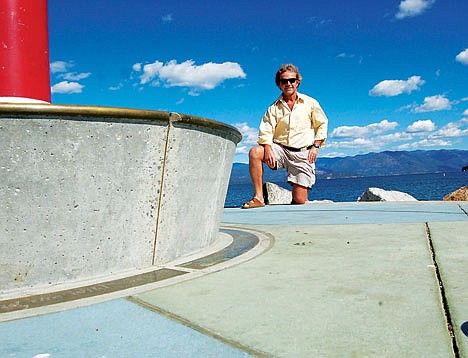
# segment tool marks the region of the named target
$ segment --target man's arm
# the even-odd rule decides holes
[[[271,169],[274,169],[276,165],[276,161],[275,158],[271,145],[267,144],[262,144],[262,145],[264,148],[264,155],[263,162],[267,164]]]
[[[319,104],[317,102],[317,106],[314,109],[312,115],[312,122],[314,130],[315,135],[315,139],[313,144],[308,154],[308,159],[310,163],[316,162],[318,156],[319,148],[325,144],[326,139],[327,135],[328,123],[328,119]]]
[[[320,142],[320,146],[324,146],[327,137],[328,125],[328,119],[319,104],[317,103],[313,110],[312,115],[312,123],[315,135],[315,140]]]
[[[275,168],[276,162],[273,151],[271,147],[273,141],[274,129],[276,126],[276,122],[275,118],[271,113],[271,108],[269,108],[262,119],[259,130],[259,135],[258,144],[264,147],[264,155],[263,162],[267,164],[271,168]]]
[[[315,140],[312,146],[309,151],[308,156],[308,160],[311,164],[312,163],[316,162],[318,156],[319,148],[323,143],[323,140]]]
[[[276,127],[276,121],[275,117],[271,112],[271,108],[268,108],[261,121],[259,129],[258,144],[260,145],[264,145],[266,144],[271,145],[273,141],[274,131]]]

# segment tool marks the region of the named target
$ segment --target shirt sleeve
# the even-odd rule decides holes
[[[259,144],[267,144],[271,145],[273,143],[273,139],[274,131],[276,127],[276,120],[275,116],[271,114],[271,108],[269,108],[266,112],[262,119],[259,129],[258,145]]]
[[[314,107],[312,115],[312,123],[314,130],[315,136],[315,140],[323,140],[322,145],[325,145],[325,142],[327,137],[328,123],[328,119],[319,104],[318,104],[314,106]]]

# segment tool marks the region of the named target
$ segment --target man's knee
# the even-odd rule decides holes
[[[291,204],[294,204],[301,205],[306,203],[307,199],[301,198],[297,198],[293,196],[293,198]]]
[[[252,159],[257,160],[263,160],[264,154],[264,149],[262,146],[258,145],[253,147],[252,147],[249,152],[249,159],[252,160]]]
[[[292,200],[292,204],[305,204],[308,198],[308,189],[299,185],[295,184],[297,185],[293,185],[293,190],[292,195],[293,199]]]

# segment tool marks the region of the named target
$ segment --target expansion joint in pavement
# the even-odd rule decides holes
[[[459,204],[457,204],[460,209],[464,214],[468,216],[468,212]]]
[[[437,259],[430,231],[429,225],[426,221],[425,226],[426,235],[428,242],[429,248],[431,253],[431,257],[438,285],[440,298],[441,298],[442,305],[444,312],[448,331],[451,341],[453,353],[455,358],[460,358],[459,350],[456,338],[453,327],[453,323],[451,317],[450,310],[447,298],[445,292],[444,286],[437,261]]]
[[[171,312],[167,311],[145,301],[133,296],[130,296],[125,299],[149,310],[178,322],[207,336],[213,338],[234,348],[242,351],[250,355],[261,358],[271,357],[265,353],[255,349],[251,348],[236,341],[222,336],[193,322]]]

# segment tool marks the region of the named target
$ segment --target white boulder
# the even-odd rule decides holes
[[[291,191],[281,187],[279,185],[269,182],[263,183],[263,190],[265,203],[269,205],[280,205],[291,204],[292,198],[292,193]]]
[[[371,187],[361,194],[357,201],[359,202],[382,201],[419,201],[407,193],[397,191],[390,191],[378,188],[373,188]]]

